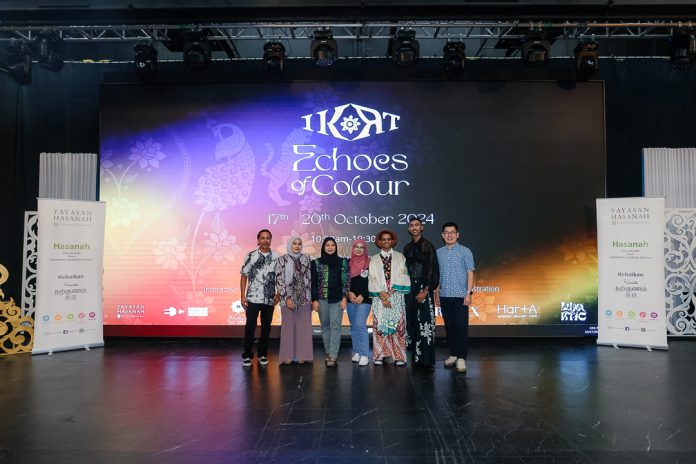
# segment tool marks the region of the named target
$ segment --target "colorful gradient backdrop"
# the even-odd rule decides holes
[[[452,220],[460,225],[461,243],[471,248],[476,258],[479,292],[475,294],[470,323],[487,325],[537,325],[540,334],[590,334],[596,324],[597,270],[593,200],[604,196],[603,88],[600,83],[579,84],[571,90],[552,83],[382,83],[383,82],[299,83],[147,87],[146,86],[104,86],[102,99],[100,198],[107,202],[104,316],[106,324],[242,325],[246,318],[239,302],[239,269],[244,255],[256,246],[256,231],[268,227],[273,232],[273,250],[284,254],[289,236],[303,237],[304,252],[317,256],[325,235],[337,236],[340,254],[347,255],[354,237],[371,238],[381,227],[396,230],[401,250],[407,239],[405,219],[410,214],[422,214],[426,227],[425,236],[439,247],[441,223]],[[324,110],[327,122],[339,112],[334,125],[337,134],[353,139],[369,124],[361,107],[377,111],[383,118],[382,133],[376,133],[374,125],[364,139],[346,140],[320,132],[321,115]],[[328,193],[337,182],[339,192],[354,179],[370,195]],[[563,302],[585,312],[584,320],[561,320]],[[368,224],[348,224],[354,216]]]

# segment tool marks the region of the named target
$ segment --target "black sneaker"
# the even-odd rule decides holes
[[[267,365],[268,363],[268,358],[265,356],[260,356],[259,359],[259,364],[262,365]]]
[[[245,357],[244,359],[243,357],[243,361],[242,365],[245,367],[249,367],[252,365],[252,361],[250,357]]]

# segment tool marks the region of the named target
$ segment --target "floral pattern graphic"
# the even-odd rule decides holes
[[[130,160],[138,162],[140,168],[149,171],[153,168],[159,168],[159,162],[166,158],[166,156],[161,150],[161,144],[155,142],[150,138],[137,141],[134,146],[130,148],[131,154],[129,157]]]
[[[302,200],[299,201],[300,207],[300,211],[306,213],[310,214],[314,213],[321,212],[322,208],[322,199],[318,196],[314,194],[309,194],[304,196]]]
[[[179,230],[178,235],[162,241],[156,241],[153,250],[156,264],[167,270],[177,271],[190,279],[190,288],[170,287],[182,306],[189,307],[207,307],[211,313],[215,312],[212,306],[215,297],[202,288],[203,279],[214,270],[212,263],[219,263],[223,265],[233,262],[240,251],[236,236],[232,234],[226,225],[221,213],[234,206],[245,203],[249,197],[256,169],[254,155],[241,130],[232,124],[218,124],[208,118],[207,127],[219,140],[215,146],[214,157],[217,163],[208,166],[199,178],[197,187],[193,192],[192,202],[200,207],[197,219]],[[142,156],[148,149],[150,154],[158,144],[148,142],[134,148],[139,149],[138,154]],[[240,323],[237,318],[228,318],[228,323]],[[143,158],[138,158],[137,162],[141,163]]]
[[[172,237],[165,241],[160,241],[154,242],[155,246],[152,251],[156,257],[156,263],[161,265],[165,269],[177,270],[181,262],[183,262],[186,258],[184,251],[186,248],[186,244],[180,244],[177,237]]]
[[[106,199],[105,200],[108,205],[108,215],[107,217],[110,221],[111,226],[122,226],[127,227],[131,225],[132,221],[139,219],[141,215],[139,211],[139,204],[131,201],[125,197],[120,198]]]
[[[203,252],[207,255],[211,255],[215,261],[233,261],[236,254],[240,251],[240,247],[236,243],[236,237],[229,235],[226,229],[222,229],[219,233],[211,232],[208,237],[204,242],[205,247]]]

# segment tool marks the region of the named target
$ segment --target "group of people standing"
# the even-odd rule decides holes
[[[443,247],[437,249],[423,235],[424,223],[417,217],[411,217],[408,226],[411,241],[405,246],[403,254],[395,250],[397,236],[393,231],[385,229],[377,233],[375,243],[381,252],[369,257],[366,240],[354,240],[350,258],[340,257],[335,239],[327,236],[322,243],[320,257],[313,259],[302,251],[302,240],[298,237],[289,238],[286,255],[279,256],[271,250],[272,233],[265,228],[257,234],[258,248],[247,254],[241,269],[241,301],[246,311],[246,319],[243,365],[250,366],[254,355],[252,351],[257,320],[260,314],[261,328],[257,352],[260,365],[268,364],[268,341],[274,308],[279,303],[281,310],[281,325],[279,359],[282,364],[303,363],[313,360],[311,311],[319,313],[326,366],[336,366],[340,346],[343,311],[348,313],[352,343],[352,361],[361,366],[369,365],[370,355],[367,319],[372,312],[373,363],[380,366],[390,357],[398,367],[406,365],[409,351],[412,365],[433,370],[435,363],[435,345],[436,307],[441,307],[450,353],[444,365],[466,372],[469,310],[474,286],[474,261],[471,251],[458,243],[459,234],[457,224],[449,222],[442,226]]]

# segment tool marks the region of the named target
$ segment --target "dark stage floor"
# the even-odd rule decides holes
[[[0,358],[0,463],[208,463],[531,463],[696,463],[696,343],[688,340],[672,341],[668,352],[596,347],[593,340],[487,340],[474,340],[466,376],[443,368],[441,360],[434,374],[391,365],[359,367],[349,361],[350,346],[344,343],[337,368],[327,369],[322,362],[301,366],[277,366],[275,355],[268,366],[241,367],[241,342],[206,341],[112,340],[102,349],[32,357],[27,355]],[[323,349],[315,342],[315,357],[323,359]],[[445,358],[445,348],[439,348],[439,359]]]

